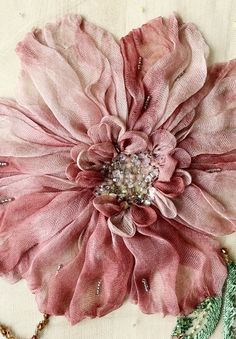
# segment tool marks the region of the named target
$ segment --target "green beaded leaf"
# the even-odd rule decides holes
[[[228,276],[224,289],[224,302],[223,309],[224,329],[224,339],[235,339],[236,337],[236,263],[232,262],[228,264]]]
[[[222,297],[213,297],[205,299],[201,304],[200,303],[197,307],[190,315],[186,316],[179,317],[177,320],[177,324],[172,334],[172,338],[191,339],[208,339],[212,335],[216,328],[219,322],[221,314],[222,302]]]

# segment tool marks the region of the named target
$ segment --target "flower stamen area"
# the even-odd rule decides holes
[[[158,179],[159,173],[159,168],[157,165],[157,161],[151,153],[145,152],[134,154],[126,154],[121,152],[109,163],[103,165],[102,171],[104,178],[103,183],[96,188],[95,193],[97,195],[109,195],[115,197],[119,201],[126,201],[129,205],[133,203],[140,204],[151,205],[151,192],[152,182]]]

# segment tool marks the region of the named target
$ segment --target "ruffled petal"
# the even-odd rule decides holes
[[[121,48],[125,63],[125,75],[128,101],[130,106],[130,114],[128,124],[129,129],[137,129],[143,131],[148,134],[152,131],[162,126],[180,106],[184,102],[200,90],[204,84],[207,72],[206,61],[208,54],[208,48],[202,36],[195,26],[191,24],[181,24],[174,15],[168,19],[160,17],[151,21],[139,28],[130,32],[128,35],[121,39]],[[179,109],[180,121],[190,112],[188,111]]]
[[[139,227],[146,227],[151,225],[156,221],[157,217],[157,215],[155,211],[152,207],[141,205],[132,205],[131,208],[131,212],[132,218],[135,224]]]
[[[207,193],[206,198],[209,201],[208,196],[210,196],[217,201],[219,205],[215,204],[214,203],[214,207],[218,213],[222,215],[225,219],[231,221],[234,225],[234,229],[236,232],[236,208],[235,204],[236,200],[236,173],[235,169],[233,170],[223,170],[219,172],[215,171],[210,172],[198,170],[192,170],[191,173],[194,183],[199,187],[200,187],[203,193],[203,196],[205,196],[205,192]],[[224,222],[222,222],[222,232],[224,229]],[[219,208],[216,207],[219,206]]]
[[[81,191],[74,191],[72,185],[64,180],[47,177],[38,177],[36,178],[19,175],[1,179],[0,195],[6,197],[14,197],[14,201],[8,203],[0,206],[0,271],[5,274],[14,269],[14,268],[25,253],[38,244],[47,240],[59,232],[74,220],[78,214],[78,210],[82,209],[89,204],[92,196],[90,192],[85,190]]]
[[[83,171],[92,170],[98,170],[100,167],[101,169],[102,164],[98,162],[94,161],[92,160],[94,159],[89,158],[88,154],[86,150],[82,150],[79,154],[77,158],[77,165],[79,169]]]
[[[102,195],[94,198],[93,203],[94,207],[105,216],[108,217],[110,217],[115,214],[119,213],[122,209],[122,204],[119,203],[116,198],[108,195]]]
[[[161,214],[162,215],[167,218],[175,218],[177,215],[177,211],[175,205],[172,201],[171,199],[170,199],[159,191],[158,189],[153,188],[151,191],[153,202],[153,203],[159,210]]]
[[[189,229],[182,225],[177,223],[171,219],[170,222],[160,217],[152,227],[146,228],[140,228],[138,233],[132,238],[125,238],[124,240],[127,247],[133,255],[135,259],[135,263],[130,295],[132,300],[137,303],[144,313],[152,313],[161,312],[164,314],[169,314],[176,315],[180,313],[188,314],[202,301],[208,297],[222,294],[222,288],[227,274],[225,265],[220,257],[220,250],[219,245],[215,240]]]
[[[90,147],[87,152],[88,159],[92,162],[100,164],[107,162],[110,162],[112,159],[117,153],[113,144],[109,141],[100,143],[90,146]]]
[[[60,315],[65,314],[72,324],[75,324],[86,317],[100,317],[112,311],[120,306],[123,302],[127,293],[128,283],[130,276],[133,263],[133,259],[123,242],[122,238],[112,235],[107,227],[105,218],[100,214],[95,211],[86,225],[86,220],[82,211],[81,216],[76,223],[70,225],[62,231],[60,236],[56,235],[42,247],[35,250],[34,256],[29,265],[29,260],[22,263],[20,269],[25,271],[24,276],[28,281],[30,286],[34,291],[41,311],[49,314]],[[50,267],[50,271],[43,268]],[[82,238],[81,239],[78,245],[78,238]]]
[[[187,226],[210,235],[216,236],[220,236],[230,234],[236,230],[235,220],[230,220],[227,216],[227,207],[215,198],[214,195],[211,195],[206,191],[202,188],[195,185],[196,184],[191,184],[190,186],[186,187],[184,193],[176,198],[172,199],[174,203],[177,210],[177,215],[176,220]]]
[[[171,181],[169,182],[164,182],[157,180],[153,183],[153,186],[159,190],[166,196],[170,198],[173,198],[178,196],[183,193],[185,188],[185,184],[183,178],[179,176],[174,175],[171,179]]]
[[[179,143],[179,147],[184,148],[192,157],[202,154],[219,154],[229,152],[235,149],[236,141],[236,104],[235,100],[236,92],[236,61],[234,60],[227,63],[212,66],[209,71],[208,81],[207,81],[203,90],[205,92],[205,97],[196,108],[195,119],[190,131],[184,140]]]
[[[103,316],[121,306],[124,301],[126,296],[133,263],[133,257],[124,245],[122,238],[111,234],[107,226],[105,218],[100,215],[96,228],[90,238],[86,247],[86,255],[81,273],[80,274],[67,316],[71,319],[72,325],[85,317]],[[100,281],[100,289],[97,288]]]
[[[147,149],[148,141],[148,136],[144,133],[137,131],[126,131],[119,140],[119,142],[121,150],[127,153],[138,153],[146,150]]]
[[[87,171],[82,171],[78,173],[75,179],[75,181],[78,187],[83,188],[93,188],[100,184],[103,180],[103,178],[100,172],[96,171],[89,170]]]
[[[1,131],[0,154],[0,161],[4,162],[8,165],[0,168],[0,177],[3,176],[24,173],[34,175],[42,175],[46,174],[55,175],[59,175],[65,178],[65,169],[70,162],[70,150],[72,145],[61,138],[48,132],[48,130],[39,125],[29,118],[27,116],[27,110],[17,104],[14,100],[4,99],[0,99],[0,127]]]
[[[176,161],[177,159],[178,164],[177,167],[180,168],[188,168],[190,166],[191,162],[191,157],[188,152],[183,149],[177,147],[177,148],[174,149],[172,153],[171,151],[171,155]]]
[[[150,137],[151,148],[154,154],[169,154],[176,146],[176,139],[173,134],[172,134],[167,130],[161,129],[159,129],[152,133]]]
[[[120,213],[112,215],[108,220],[107,223],[109,228],[111,232],[116,234],[122,237],[133,237],[136,232],[136,228],[134,222],[133,224],[132,216],[129,210],[122,210]]]
[[[49,24],[42,30],[37,29],[27,35],[25,39],[18,44],[17,52],[21,59],[23,71],[21,81],[22,85],[19,100],[21,104],[29,108],[32,116],[36,112],[40,113],[40,120],[43,125],[53,129],[53,123],[56,122],[56,126],[62,126],[69,136],[71,138],[85,142],[90,142],[86,132],[89,127],[100,122],[102,116],[111,114],[120,116],[124,122],[127,117],[127,107],[125,95],[123,76],[123,62],[119,47],[112,35],[97,27],[87,22],[77,15],[68,15],[56,24]],[[48,114],[41,114],[46,106]],[[64,93],[69,92],[69,96]]]
[[[0,122],[1,132],[0,155],[4,156],[23,157],[36,157],[60,152],[69,151],[72,144],[69,142],[65,142],[63,139],[48,132],[47,129],[34,122],[35,121],[27,117],[27,110],[17,104],[14,100],[4,99],[0,99]]]
[[[118,139],[125,133],[126,127],[124,123],[118,117],[114,116],[107,116],[102,118],[100,124],[90,127],[88,131],[88,134],[90,138],[94,143],[94,144],[112,141],[110,142],[118,143]]]

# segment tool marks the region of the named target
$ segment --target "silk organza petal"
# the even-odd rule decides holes
[[[208,79],[202,91],[206,93],[204,98],[195,109],[195,119],[187,136],[179,145],[180,147],[185,149],[192,157],[202,154],[219,154],[229,152],[236,149],[236,103],[235,99],[236,95],[236,61],[234,60],[227,63],[212,66],[209,70]]]
[[[141,27],[131,32],[121,40],[121,48],[125,63],[125,74],[127,95],[130,108],[128,127],[141,130],[150,133],[154,128],[161,127],[180,105],[201,89],[205,81],[207,73],[206,62],[206,58],[208,54],[208,48],[203,38],[197,28],[191,24],[182,24],[174,15],[168,19],[160,17],[149,22]],[[148,95],[150,103],[145,109],[145,101]],[[140,71],[138,69],[138,63],[141,56],[142,64]],[[182,120],[188,112],[180,112]]]
[[[200,187],[195,184],[189,185],[191,186],[186,187],[184,193],[176,198],[172,198],[177,211],[176,220],[185,225],[204,233],[214,236],[221,236],[233,233],[236,229],[236,225],[235,220],[230,219],[225,206],[221,203],[221,199],[215,198],[213,192],[200,186]],[[234,209],[234,215],[235,213],[235,207]]]
[[[140,233],[129,239],[124,239],[126,245],[133,255],[135,259],[135,263],[130,295],[132,300],[140,306],[141,310],[145,313],[154,313],[159,312],[176,315],[180,313],[188,313],[201,301],[210,296],[221,294],[221,290],[226,276],[226,268],[220,256],[220,248],[218,242],[197,232],[191,230],[171,219],[171,223],[159,217],[156,224],[148,228],[143,228],[139,229]],[[148,292],[145,288],[144,283],[148,288]]]
[[[46,128],[36,123],[32,119],[28,117],[28,110],[18,104],[14,100],[4,99],[0,99],[0,123],[1,131],[0,156],[10,156],[29,157],[46,155],[58,152],[59,151],[69,150],[72,145],[71,143],[64,140],[60,137],[52,134]]]
[[[133,261],[133,257],[124,244],[122,238],[111,233],[107,226],[107,220],[100,214],[97,226],[88,241],[86,248],[86,254],[82,270],[79,276],[69,310],[69,317],[73,324],[86,317],[103,316],[121,306],[127,294],[129,281],[132,271]],[[101,280],[101,288],[99,292],[96,291],[97,285]]]
[[[104,115],[118,115],[125,121],[127,117],[127,108],[123,78],[123,62],[119,47],[111,35],[103,30],[87,22],[78,15],[67,16],[56,24],[50,24],[41,30],[37,29],[28,35],[17,47],[17,52],[21,59],[23,71],[21,81],[22,85],[18,101],[30,110],[32,119],[38,111],[41,117],[36,120],[55,131],[53,125],[56,120],[56,126],[63,126],[63,135],[85,142],[89,142],[89,138],[86,133],[87,129],[100,121]],[[71,95],[65,95],[66,91]],[[26,82],[28,86],[24,87]]]
[[[107,227],[106,220],[102,215],[95,211],[86,225],[86,219],[83,210],[78,219],[42,245],[37,248],[33,249],[29,256],[24,258],[19,266],[19,271],[25,272],[22,274],[28,281],[30,286],[36,295],[37,300],[41,311],[52,314],[59,315],[65,314],[73,325],[86,317],[91,317],[102,316],[119,307],[123,302],[127,294],[129,280],[133,263],[133,258],[131,254],[125,246],[122,239],[118,236],[112,235]],[[52,250],[52,255],[48,256],[48,252]],[[46,265],[51,269],[45,269]],[[59,264],[61,269],[57,270]],[[100,284],[99,291],[97,285]]]
[[[211,173],[204,171],[196,170],[192,170],[191,173],[194,181],[196,185],[202,189],[203,196],[205,192],[212,197],[218,202],[219,208],[217,209],[217,203],[215,206],[216,210],[224,216],[224,218],[229,220],[233,223],[235,232],[236,230],[236,211],[235,207],[236,197],[236,170],[224,170],[221,172],[215,172]]]
[[[1,274],[6,274],[14,268],[26,252],[35,246],[44,242],[63,229],[75,219],[81,209],[85,207],[91,199],[91,192],[84,190],[81,191],[70,189],[70,184],[68,185],[65,180],[53,178],[41,177],[36,178],[19,175],[1,179],[1,184],[0,191],[1,195],[9,197],[13,196],[15,200],[1,207],[0,240],[1,245],[0,250],[0,270]]]

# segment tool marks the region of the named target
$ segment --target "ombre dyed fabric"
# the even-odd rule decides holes
[[[207,66],[208,47],[198,29],[192,24],[182,24],[174,15],[168,19],[157,18],[134,30],[117,42],[111,34],[75,15],[70,15],[55,23],[29,33],[16,47],[22,66],[16,100],[1,98],[0,103],[0,125],[1,131],[0,156],[0,274],[14,282],[22,278],[26,279],[37,300],[41,312],[56,315],[65,315],[73,325],[86,317],[102,316],[120,307],[127,297],[137,304],[144,313],[187,314],[206,297],[220,295],[226,276],[226,268],[220,254],[220,244],[215,237],[232,233],[236,230],[236,149],[236,61]]]

